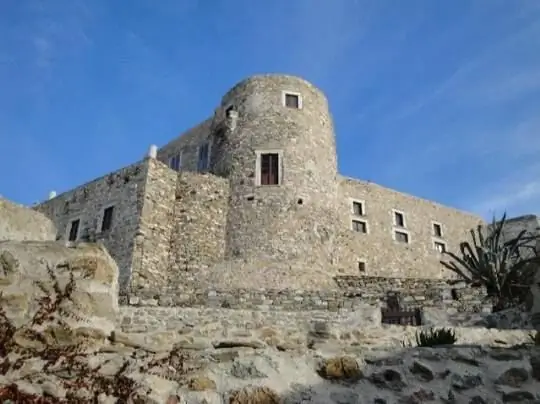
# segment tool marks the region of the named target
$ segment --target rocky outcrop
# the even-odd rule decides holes
[[[31,240],[43,241],[50,240],[55,240],[57,231],[55,226],[51,220],[44,215],[38,212],[23,206],[14,203],[0,197],[0,242],[6,240],[16,240],[14,241]]]
[[[120,316],[116,302],[118,269],[104,248],[98,245],[82,244],[70,247],[54,242],[5,242],[0,244],[2,309],[0,313],[0,399],[20,403],[34,402],[40,396],[43,403],[234,403],[238,404],[259,403],[418,403],[428,401],[451,403],[524,402],[540,399],[540,352],[535,346],[525,344],[529,339],[526,332],[517,330],[457,329],[458,345],[434,348],[403,348],[403,342],[413,339],[415,328],[396,326],[363,327],[361,323],[348,323],[348,329],[336,329],[333,323],[315,319],[306,327],[285,327],[283,322],[269,325],[263,315],[254,312],[237,313],[246,319],[246,323],[235,323],[234,310],[221,309],[216,314],[220,321],[203,323],[187,309],[176,314],[185,320],[181,327],[153,332],[124,332],[112,324]],[[492,347],[463,344],[481,340]]]

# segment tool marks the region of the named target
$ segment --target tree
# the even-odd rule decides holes
[[[540,258],[536,244],[540,238],[539,234],[533,234],[524,229],[511,238],[506,230],[506,212],[500,221],[493,220],[491,225],[487,226],[479,225],[476,230],[472,229],[470,231],[472,242],[466,241],[460,243],[460,256],[450,251],[444,252],[453,260],[449,261],[440,261],[444,266],[458,275],[463,281],[473,286],[485,286],[487,294],[493,301],[493,311],[498,311],[524,303],[533,281],[534,276],[540,262]]]

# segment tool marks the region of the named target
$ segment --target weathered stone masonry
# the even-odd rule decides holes
[[[120,267],[123,292],[132,295],[162,294],[166,290],[195,295],[203,290],[239,291],[257,288],[268,290],[303,290],[308,294],[340,292],[335,276],[366,276],[430,278],[446,278],[451,276],[440,264],[441,255],[435,247],[442,245],[454,250],[468,235],[468,230],[483,222],[478,217],[367,182],[338,175],[334,129],[326,98],[318,88],[300,78],[280,75],[253,76],[238,84],[224,96],[214,115],[159,150],[156,158],[151,157],[47,201],[35,208],[53,220],[59,231],[59,238],[66,239],[72,219],[81,218],[80,237],[103,241]],[[268,153],[277,157],[277,184],[262,185],[263,156]],[[112,228],[105,234],[99,231],[104,207],[115,206]],[[359,227],[353,232],[353,219],[364,224]],[[406,237],[408,242],[400,242],[395,231]],[[396,211],[401,215],[401,222],[396,222]],[[352,203],[361,204],[360,212]]]

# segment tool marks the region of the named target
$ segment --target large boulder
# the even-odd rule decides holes
[[[39,309],[43,310],[43,298],[51,299],[46,305],[57,305],[65,323],[72,329],[90,328],[97,332],[107,335],[113,330],[118,309],[118,267],[102,245],[82,243],[69,247],[60,242],[50,241],[32,241],[18,242],[0,242],[0,303],[7,317],[15,327],[20,327],[34,319]]]
[[[26,207],[14,203],[0,197],[0,241],[9,240],[13,240],[18,241],[27,240],[48,241],[56,239],[57,230],[52,221],[43,214]]]

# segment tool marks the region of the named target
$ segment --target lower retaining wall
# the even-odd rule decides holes
[[[325,291],[249,289],[223,290],[215,289],[142,291],[120,297],[120,304],[129,306],[144,307],[148,306],[204,308],[204,307],[254,310],[301,311],[326,310],[334,312],[341,311],[356,311],[367,305],[386,307],[392,296],[396,297],[403,309],[427,307],[435,307],[455,312],[476,313],[489,310],[491,304],[485,300],[485,291],[480,288],[472,288],[465,285],[453,285],[444,280],[400,279],[376,277],[351,277],[336,277],[336,289]]]
[[[365,327],[378,327],[381,323],[381,312],[379,307],[364,306],[356,311],[335,313],[325,310],[300,312],[258,311],[204,308],[156,307],[132,307],[120,306],[117,323],[124,332],[144,332],[172,330],[195,327],[202,332],[213,332],[222,329],[241,329],[248,330],[267,326],[274,327],[287,331],[296,332],[301,329],[309,329],[314,322],[323,322],[332,327],[348,327],[352,328]]]

